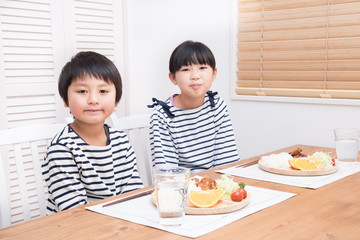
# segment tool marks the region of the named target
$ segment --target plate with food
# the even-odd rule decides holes
[[[195,176],[190,179],[189,183],[187,204],[185,210],[185,214],[190,215],[198,215],[221,214],[235,211],[245,207],[250,202],[250,193],[245,188],[245,183],[236,183],[232,178],[227,175],[222,175],[220,179],[216,179],[205,177]],[[154,192],[152,195],[152,201],[156,206],[156,196]]]
[[[327,153],[320,151],[313,154],[309,155],[302,153],[302,149],[298,148],[297,149],[288,153],[284,152],[278,154],[274,154],[266,156],[264,156],[259,160],[258,164],[261,169],[269,172],[283,175],[302,176],[315,176],[331,174],[336,172],[339,168],[339,167],[335,159],[333,158]]]

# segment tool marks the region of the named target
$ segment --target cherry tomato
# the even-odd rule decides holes
[[[243,197],[243,193],[239,191],[235,190],[237,191],[234,191],[231,195],[231,200],[235,202],[238,202],[242,201]]]
[[[247,196],[247,192],[244,188],[240,188],[238,189],[237,190],[237,191],[242,193],[243,197],[244,200]]]
[[[335,159],[332,159],[332,165],[335,166]]]

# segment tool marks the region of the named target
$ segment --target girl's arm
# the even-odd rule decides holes
[[[153,166],[160,166],[171,165],[178,166],[178,155],[167,126],[165,114],[161,115],[158,108],[155,108],[153,113],[151,117],[150,136],[150,141],[152,156]]]
[[[214,167],[229,163],[234,162],[239,160],[235,139],[233,128],[225,102],[220,98],[216,105],[216,111],[215,124],[217,132],[215,142],[215,162]]]

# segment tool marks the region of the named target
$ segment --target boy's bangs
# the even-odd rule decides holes
[[[92,77],[98,79],[104,80],[107,84],[112,83],[109,70],[107,69],[103,66],[84,66],[84,67],[79,69],[79,71],[77,75],[78,78],[83,79],[87,77]],[[114,82],[113,84],[115,84]]]

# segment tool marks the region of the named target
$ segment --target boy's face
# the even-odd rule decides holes
[[[212,84],[216,77],[217,71],[216,67],[214,70],[208,65],[193,64],[188,66],[182,66],[175,74],[169,73],[169,77],[172,82],[180,88],[182,95],[191,98],[203,98],[208,90],[210,89]]]
[[[104,123],[105,119],[109,117],[113,112],[114,108],[118,105],[115,103],[116,95],[116,88],[111,82],[107,83],[104,80],[95,78],[91,76],[86,76],[80,79],[75,79],[71,84],[68,89],[68,104],[64,103],[65,107],[68,107],[75,118],[75,120],[85,123],[90,124]]]

